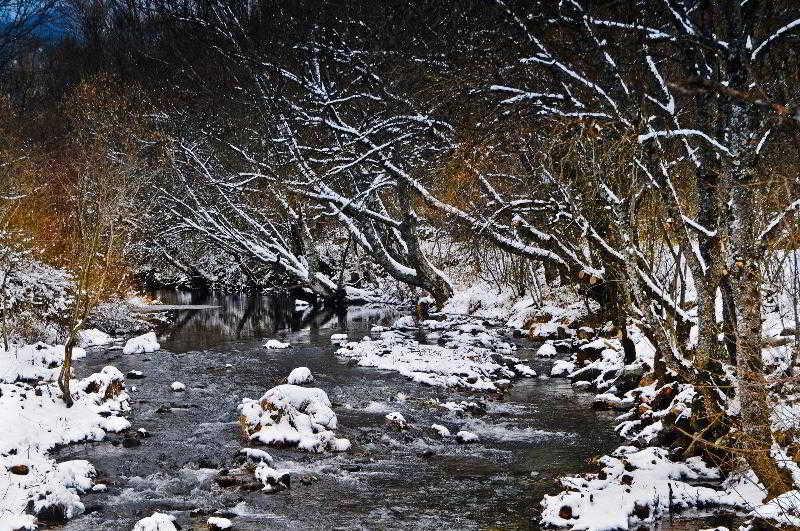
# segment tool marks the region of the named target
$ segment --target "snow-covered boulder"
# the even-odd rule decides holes
[[[173,392],[181,392],[186,390],[186,386],[183,382],[176,381],[172,383],[170,387]]]
[[[551,358],[557,356],[557,351],[554,345],[550,342],[545,342],[538,348],[536,353],[538,357],[545,358]]]
[[[392,412],[384,416],[389,425],[398,429],[403,430],[407,428],[407,424],[406,420],[402,414],[398,412]]]
[[[123,354],[137,354],[154,352],[160,349],[160,345],[154,332],[148,332],[148,333],[129,339],[126,343],[123,349]]]
[[[290,384],[297,385],[313,382],[314,378],[310,370],[306,367],[297,367],[291,371],[286,381]]]
[[[175,517],[164,513],[155,512],[150,516],[139,520],[134,526],[133,531],[177,531],[177,528],[175,524]]]
[[[256,467],[255,476],[264,485],[262,490],[269,493],[282,491],[290,488],[290,475],[287,471],[274,469],[269,464],[262,462]]]
[[[268,453],[266,451],[254,448],[244,448],[240,450],[240,453],[244,455],[248,458],[253,461],[258,461],[265,462],[270,464],[274,462],[274,458]]]
[[[480,438],[474,433],[466,430],[462,430],[456,433],[456,440],[461,443],[468,443],[477,442]]]
[[[269,339],[263,346],[268,349],[275,350],[286,349],[290,347],[290,344],[276,339]]]
[[[207,520],[207,525],[210,531],[220,531],[230,529],[233,527],[232,521],[230,519],[221,517],[209,517]]]
[[[258,400],[244,399],[239,407],[243,423],[246,427],[250,439],[267,445],[282,446],[295,446],[303,450],[320,453],[326,450],[343,451],[350,448],[349,440],[336,438],[333,430],[337,429],[337,419],[327,395],[322,389],[305,387],[289,384],[283,384],[270,389]]]
[[[97,346],[102,346],[110,344],[114,342],[114,338],[99,329],[94,328],[92,329],[82,330],[78,332],[78,343],[80,347],[85,348]]]
[[[439,437],[444,438],[449,437],[451,434],[448,428],[442,425],[438,424],[432,424],[431,427],[437,434]]]

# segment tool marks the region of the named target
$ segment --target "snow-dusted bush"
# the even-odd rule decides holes
[[[149,323],[138,316],[132,311],[130,306],[125,300],[119,299],[112,299],[101,303],[96,306],[86,320],[84,328],[97,328],[105,332],[115,336],[127,336],[148,331],[151,327]]]
[[[36,258],[34,252],[15,242],[8,233],[0,232],[0,318],[4,338],[29,342],[38,340],[53,341],[61,337],[64,333],[59,324],[66,315],[72,301],[73,278],[66,270],[48,265]]]

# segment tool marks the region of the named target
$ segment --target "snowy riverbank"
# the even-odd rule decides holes
[[[100,440],[109,432],[120,432],[131,425],[122,415],[128,408],[128,396],[125,391],[124,376],[111,365],[85,378],[72,381],[74,405],[68,409],[61,399],[61,392],[55,382],[63,355],[63,346],[36,344],[10,348],[0,353],[0,464],[0,529],[35,528],[35,521],[58,523],[80,514],[84,509],[79,494],[97,486],[92,481],[96,469],[86,460],[74,460],[58,463],[49,456],[50,451],[59,446],[86,440]],[[76,348],[75,358],[85,357],[85,351]]]

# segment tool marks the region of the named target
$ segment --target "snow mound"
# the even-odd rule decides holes
[[[126,343],[123,349],[123,354],[137,354],[154,352],[160,349],[160,345],[154,332],[148,332],[148,333],[129,339]]]
[[[554,345],[550,342],[545,342],[538,348],[536,353],[538,357],[547,358],[554,357],[557,355],[557,351]]]
[[[176,381],[172,383],[170,387],[173,392],[181,392],[186,390],[186,386],[183,382]]]
[[[251,440],[274,446],[294,446],[303,450],[319,453],[326,450],[343,451],[349,448],[350,444],[346,439],[336,439],[334,431],[337,427],[337,419],[327,395],[322,389],[302,387],[290,384],[283,384],[270,389],[258,400],[244,399],[239,407],[243,424]]]
[[[21,346],[11,346],[7,352],[0,347],[0,382],[7,382],[12,383],[18,380],[32,381],[39,380],[54,381],[58,375],[64,356],[64,345],[50,346],[40,342]],[[73,352],[73,360],[86,357],[86,351],[82,348],[74,347]]]
[[[296,385],[313,382],[314,378],[310,370],[306,367],[297,367],[291,371],[287,379],[288,383]]]
[[[462,430],[456,433],[456,439],[461,443],[468,443],[477,442],[480,438],[474,433],[466,430]]]
[[[229,519],[221,517],[208,517],[207,524],[210,530],[220,530],[231,529],[233,526],[232,521]]]
[[[277,350],[282,349],[286,349],[290,347],[289,343],[282,342],[276,339],[270,339],[264,344],[264,348]]]
[[[94,328],[92,329],[82,330],[78,332],[78,343],[82,348],[86,348],[96,346],[103,346],[114,342],[114,338],[99,329]]]
[[[134,526],[133,531],[177,531],[177,529],[174,516],[162,513],[155,512],[150,516],[139,520]]]
[[[432,424],[431,427],[438,435],[438,436],[442,438],[449,437],[451,434],[448,428],[442,425],[438,424]]]
[[[501,380],[523,377],[531,377],[537,375],[531,368],[521,363],[519,359],[496,351],[500,341],[481,327],[477,329],[461,326],[443,336],[444,345],[426,345],[393,331],[383,332],[380,339],[365,338],[359,342],[349,342],[337,351],[337,355],[354,360],[359,365],[398,372],[413,381],[432,386],[461,388],[482,391],[499,391],[503,386]],[[511,352],[511,347],[506,343],[501,352]]]

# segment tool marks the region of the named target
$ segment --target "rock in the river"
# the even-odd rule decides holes
[[[267,445],[284,446],[295,446],[301,449],[313,452],[334,451],[345,451],[351,447],[348,439],[337,439],[333,431],[337,428],[337,418],[331,407],[331,403],[327,395],[322,389],[283,384],[270,389],[258,400],[244,399],[238,408],[242,415],[240,420],[250,439]]]
[[[288,384],[298,385],[306,383],[313,382],[314,378],[310,370],[306,367],[297,367],[291,371],[287,379]]]
[[[401,413],[397,412],[391,412],[384,417],[390,426],[400,430],[404,430],[407,429],[407,423],[404,417]]]
[[[549,358],[553,357],[557,355],[557,351],[555,347],[552,342],[545,342],[538,348],[536,353],[538,357],[545,358]]]
[[[274,469],[265,463],[260,463],[255,470],[255,477],[261,481],[263,485],[263,491],[270,493],[286,490],[290,488],[290,475],[284,471]]]
[[[140,371],[136,370],[130,370],[126,375],[127,378],[132,379],[142,379],[146,376]]]
[[[160,349],[160,345],[154,332],[149,332],[149,333],[129,339],[126,343],[123,349],[123,354],[137,354],[154,352]]]
[[[133,531],[177,531],[179,528],[175,522],[175,518],[174,516],[162,513],[155,512],[150,516],[139,520],[134,526]]]
[[[348,340],[348,334],[344,333],[335,333],[330,336],[330,341],[335,344],[339,344],[346,343]]]
[[[475,433],[465,430],[461,430],[456,434],[456,438],[458,442],[463,443],[469,443],[476,442],[480,439]]]
[[[268,349],[286,349],[290,347],[289,343],[282,342],[276,339],[271,339],[266,342],[264,346]]]
[[[438,436],[442,438],[449,437],[451,434],[448,428],[442,425],[438,424],[432,424],[431,427],[438,435]]]
[[[172,383],[170,387],[173,392],[181,392],[186,390],[186,385],[181,382],[177,381],[176,381]]]
[[[209,531],[219,531],[229,529],[233,527],[232,521],[230,519],[219,517],[210,517],[207,521]]]

